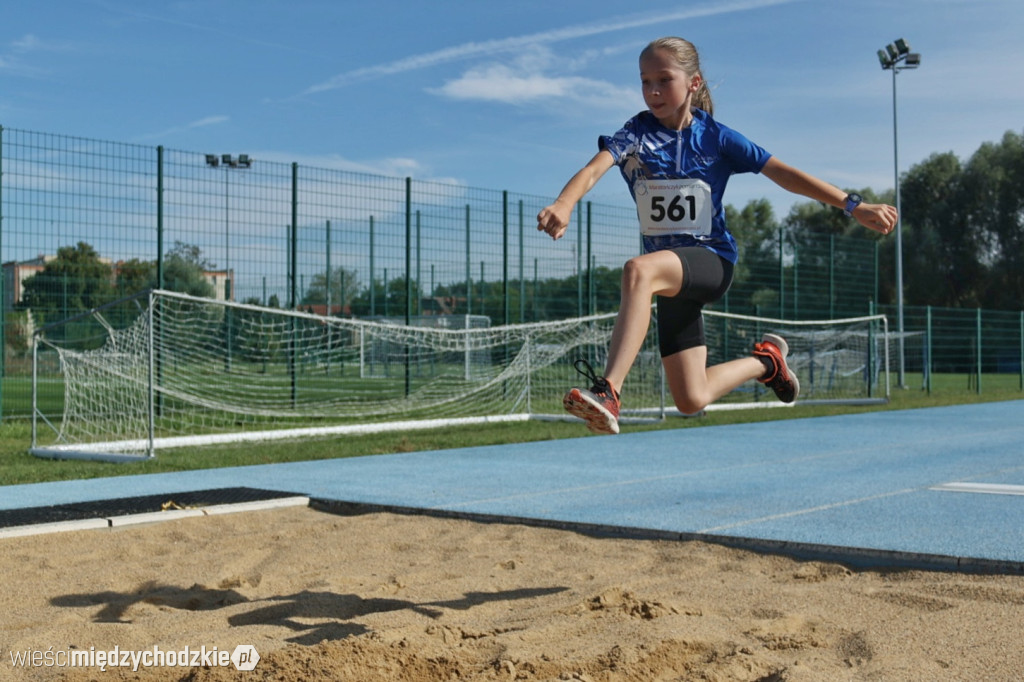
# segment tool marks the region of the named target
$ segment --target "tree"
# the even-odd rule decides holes
[[[174,246],[167,254],[164,259],[164,288],[169,290],[200,297],[214,297],[214,287],[204,278],[204,272],[214,267],[201,255],[199,247],[176,241]]]
[[[976,242],[966,238],[971,229],[961,195],[963,169],[959,160],[952,152],[933,155],[910,169],[901,182],[901,208],[903,212],[903,244],[904,296],[915,305],[976,305],[979,293],[973,289],[983,276]],[[894,266],[885,268],[887,273],[893,272]]]
[[[342,267],[332,268],[330,275],[330,301],[332,308],[338,306],[343,311],[350,308],[359,291],[358,272]],[[301,305],[326,304],[328,300],[327,278],[325,273],[316,273],[301,300]]]
[[[42,271],[24,281],[23,307],[31,309],[40,323],[52,322],[105,304],[114,298],[111,265],[102,260],[94,248],[86,242],[78,242],[77,246],[65,246],[59,248],[55,259],[46,264]]]
[[[989,274],[978,290],[979,305],[1019,310],[1024,292],[1024,181],[1024,136],[1013,132],[1007,132],[1000,143],[984,143],[963,168],[962,189],[959,198],[966,210],[965,220],[970,230],[953,243],[953,247],[959,250],[975,251],[975,256]]]
[[[120,263],[117,270],[117,277],[116,288],[119,296],[128,296],[155,286],[156,271],[155,264],[151,261],[143,261],[137,258]]]
[[[913,304],[955,307],[981,307],[1019,310],[1024,297],[1024,136],[1008,131],[999,143],[984,143],[965,164],[951,153],[937,154],[908,170],[901,191],[904,228],[904,262],[906,299]]]
[[[730,205],[725,206],[726,224],[736,239],[740,253],[733,275],[733,284],[729,293],[729,305],[752,310],[759,305],[763,306],[762,314],[774,314],[779,311],[768,308],[774,303],[776,307],[780,298],[777,284],[779,280],[779,225],[770,202],[766,199],[751,200],[742,210],[737,211]],[[777,286],[765,287],[766,282],[773,282]]]

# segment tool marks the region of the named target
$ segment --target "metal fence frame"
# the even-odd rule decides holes
[[[0,262],[4,263],[4,278],[0,280],[0,417],[28,415],[3,386],[19,388],[26,364],[14,342],[37,326],[103,303],[76,299],[76,281],[55,282],[64,297],[48,315],[34,311],[33,320],[14,310],[28,263],[84,241],[121,273],[131,262],[151,264],[156,275],[150,286],[167,287],[169,255],[182,246],[195,246],[216,297],[338,314],[403,317],[446,312],[486,315],[499,324],[588,315],[615,310],[619,297],[619,271],[624,261],[640,251],[634,207],[585,202],[578,206],[566,238],[555,244],[533,229],[533,217],[551,198],[454,184],[373,175],[337,168],[318,168],[288,162],[211,154],[0,128]],[[780,230],[777,254],[743,255],[733,287],[717,308],[729,312],[792,319],[818,319],[871,314],[878,295],[878,241],[827,235],[794,251]],[[982,350],[1011,343],[1019,323],[1003,320],[998,311],[985,311]],[[924,320],[907,330],[925,332]],[[113,297],[132,293],[114,288]],[[936,352],[945,343],[935,336]]]

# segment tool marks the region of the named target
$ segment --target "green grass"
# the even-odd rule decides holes
[[[22,420],[10,420],[0,425],[0,485],[166,472],[431,450],[591,436],[581,424],[538,421],[354,436],[345,436],[250,444],[226,445],[165,450],[152,460],[119,464],[83,461],[59,461],[37,458],[27,453],[31,436],[29,422]],[[918,388],[894,389],[890,404],[869,406],[799,405],[790,409],[779,409],[713,412],[697,418],[673,418],[661,423],[640,426],[623,425],[624,432],[696,428],[718,425],[862,413],[871,411],[908,409],[949,405],[1024,399],[1017,381],[998,382],[983,380],[983,394],[968,389],[965,378],[950,381],[945,390],[926,393]],[[920,387],[920,377],[907,376],[907,385]]]

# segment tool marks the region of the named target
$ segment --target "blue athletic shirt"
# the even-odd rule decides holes
[[[680,131],[665,128],[651,112],[645,111],[633,116],[615,135],[599,137],[599,148],[611,153],[629,187],[633,199],[637,202],[638,190],[646,195],[647,180],[656,179],[691,179],[703,181],[710,186],[711,207],[710,230],[705,233],[687,234],[643,235],[643,248],[645,253],[684,246],[704,246],[733,263],[738,259],[736,240],[726,227],[722,199],[729,176],[737,173],[760,172],[771,155],[736,131],[714,120],[711,115],[699,109],[692,109],[693,119],[691,125]]]

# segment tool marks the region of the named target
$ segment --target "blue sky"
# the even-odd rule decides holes
[[[690,4],[656,0],[640,4],[595,0],[494,2],[385,0],[358,3],[335,0],[23,0],[6,3],[0,25],[0,126],[212,153],[246,153],[255,158],[446,182],[553,197],[595,150],[597,135],[613,132],[642,107],[636,57],[648,40],[664,35],[682,35],[697,44],[715,99],[716,117],[786,161],[842,187],[886,189],[893,185],[892,76],[877,63],[876,50],[902,36],[922,55],[921,69],[898,74],[901,170],[935,153],[952,151],[965,160],[985,141],[998,141],[1007,130],[1024,132],[1024,5],[1020,0],[698,0]],[[725,199],[738,208],[753,198],[769,197],[781,217],[797,199],[758,176],[735,178]],[[609,173],[588,198],[623,205],[629,196],[618,174]]]

